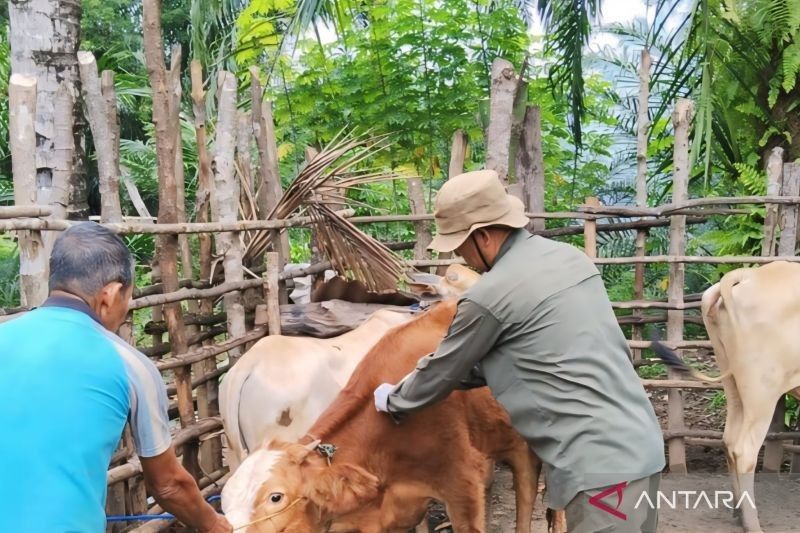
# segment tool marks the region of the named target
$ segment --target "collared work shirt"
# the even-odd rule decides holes
[[[130,421],[137,454],[143,457],[158,456],[171,445],[166,392],[160,374],[151,361],[101,325],[88,306],[78,300],[67,298],[51,298],[40,308],[0,326],[0,427],[4,433],[0,445],[0,531],[20,533],[103,532],[105,528],[106,475],[111,457],[119,441],[126,421]]]
[[[652,407],[632,365],[627,342],[617,322],[600,275],[593,263],[578,248],[515,230],[501,248],[494,266],[462,297],[448,334],[435,353],[420,360],[416,369],[389,394],[388,409],[394,415],[411,412],[446,397],[452,390],[485,382],[510,415],[513,424],[545,464],[552,507],[563,508],[580,491],[649,476],[664,468],[664,451],[661,430]]]

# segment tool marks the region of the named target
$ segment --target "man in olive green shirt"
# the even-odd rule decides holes
[[[528,223],[520,201],[506,194],[494,171],[478,171],[455,176],[444,185],[437,196],[435,216],[438,233],[430,247],[440,252],[455,251],[470,266],[486,273],[460,300],[452,325],[436,352],[421,359],[416,369],[397,385],[385,384],[375,389],[375,407],[397,418],[445,398],[452,390],[487,385],[509,414],[513,424],[544,463],[552,508],[566,508],[569,533],[604,531],[656,531],[657,514],[645,504],[654,500],[664,462],[663,437],[652,407],[632,365],[627,342],[617,322],[599,272],[583,252],[570,245],[535,236],[523,229]],[[652,493],[637,506],[643,491]]]

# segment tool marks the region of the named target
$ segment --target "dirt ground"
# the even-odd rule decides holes
[[[661,487],[662,493],[669,494],[687,490],[704,491],[709,494],[719,491],[731,490],[723,449],[703,446],[686,446],[689,476],[670,475],[668,467],[664,472]],[[763,531],[777,533],[800,532],[800,478],[792,478],[776,484],[756,481],[756,499]],[[679,533],[698,533],[737,532],[742,531],[737,520],[730,509],[711,509],[697,504],[697,497],[690,499],[687,510],[684,500],[678,497],[676,509],[662,507],[659,512],[659,532]],[[491,497],[489,516],[489,533],[513,533],[515,529],[515,508],[511,474],[507,468],[499,466]],[[686,425],[691,428],[722,431],[724,425],[725,409],[723,404],[715,409],[710,406],[715,391],[688,392],[684,393]],[[651,400],[662,427],[666,428],[667,392],[654,391]],[[533,533],[543,533],[548,530],[544,514],[546,508],[540,496],[537,500],[532,525]]]

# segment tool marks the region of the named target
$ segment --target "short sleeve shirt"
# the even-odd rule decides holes
[[[120,439],[126,421],[130,421],[137,454],[143,457],[157,456],[166,451],[171,443],[165,386],[157,369],[149,359],[99,324],[89,307],[77,300],[64,297],[49,299],[42,307],[0,326],[0,426],[4,434],[0,446],[0,531],[31,532],[100,532],[105,530],[106,473],[113,453]]]

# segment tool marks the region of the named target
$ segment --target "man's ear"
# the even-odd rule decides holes
[[[309,480],[304,496],[317,507],[322,515],[341,515],[355,511],[379,495],[379,479],[359,466],[348,464],[336,464],[316,470],[314,475],[307,478]]]

